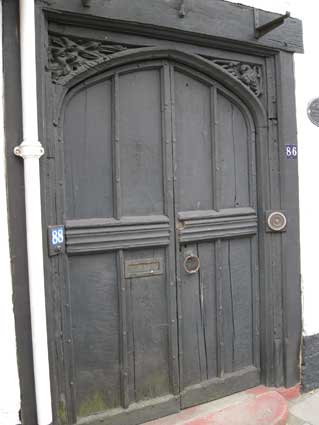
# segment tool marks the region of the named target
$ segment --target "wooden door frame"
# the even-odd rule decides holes
[[[269,106],[265,114],[259,102],[243,84],[205,60],[195,56],[191,59],[185,52],[166,49],[151,49],[153,54],[174,55],[191,66],[194,59],[199,60],[200,67],[204,73],[214,69],[221,82],[238,92],[239,96],[250,105],[262,143],[257,143],[258,192],[262,193],[262,199],[258,199],[261,264],[260,268],[261,324],[261,364],[262,382],[269,386],[292,386],[299,382],[299,356],[301,336],[301,302],[299,246],[298,179],[297,161],[287,161],[285,154],[285,144],[297,144],[295,111],[293,57],[289,51],[243,41],[233,45],[231,40],[227,40],[212,36],[211,44],[246,54],[266,57]],[[15,114],[20,108],[20,87],[13,87],[9,80],[14,72],[19,80],[18,44],[13,30],[18,18],[18,3],[6,0],[4,4],[5,41],[4,56],[6,94],[5,98],[7,161],[9,203],[11,255],[13,259],[13,281],[15,293],[15,313],[23,416],[26,423],[35,423],[35,406],[31,344],[27,284],[27,265],[25,260],[23,176],[21,163],[13,157],[12,147],[16,145],[21,134],[21,119]],[[58,219],[52,201],[48,201],[52,188],[51,178],[55,160],[55,152],[50,142],[54,136],[57,123],[51,114],[47,120],[46,98],[49,73],[44,70],[47,64],[48,20],[79,25],[85,27],[103,24],[103,20],[73,13],[71,6],[70,12],[58,17],[54,8],[39,2],[36,15],[38,26],[39,123],[40,137],[47,153],[41,164],[44,236],[48,224],[52,224]],[[67,380],[70,373],[58,364],[55,354],[57,347],[61,347],[61,336],[57,334],[61,323],[55,308],[67,294],[61,294],[53,277],[51,261],[47,256],[45,239],[44,245],[47,303],[49,326],[51,377],[54,409],[57,413],[61,407],[59,379]],[[288,216],[287,232],[279,234],[265,232],[264,213],[273,209],[284,210]],[[204,43],[200,34],[189,34],[157,28],[159,44],[175,42],[191,42],[199,46]],[[141,50],[117,56],[112,62],[114,66],[129,56],[135,60],[150,53],[150,49]],[[146,25],[139,25],[129,31],[132,35],[150,33]],[[120,32],[127,28],[126,22],[112,21],[112,29]],[[96,71],[92,69],[71,81],[73,85]],[[280,174],[279,188],[275,188],[278,174]],[[58,266],[58,261],[52,260],[54,271]],[[62,316],[68,306],[63,304]],[[269,104],[277,102],[275,109]],[[204,44],[209,44],[209,37]],[[65,336],[71,333],[68,329]],[[266,275],[265,270],[271,270]],[[10,116],[18,119],[11,120]]]

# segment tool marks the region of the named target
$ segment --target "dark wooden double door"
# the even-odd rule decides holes
[[[158,60],[128,65],[95,77],[72,92],[65,107],[63,129],[65,186],[65,217],[72,332],[75,399],[74,406],[78,419],[91,416],[92,423],[99,418],[106,423],[137,423],[259,384],[258,291],[258,258],[254,126],[249,112],[241,101],[211,78],[189,67],[165,60]]]

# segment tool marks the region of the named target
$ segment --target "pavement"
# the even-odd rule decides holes
[[[287,425],[319,425],[319,389],[302,395],[296,399],[292,400],[288,403],[289,407],[289,417]]]
[[[300,386],[298,385],[289,389],[268,388],[261,386],[248,390],[211,402],[189,408],[170,416],[145,423],[144,425],[319,425],[319,390],[300,395]]]

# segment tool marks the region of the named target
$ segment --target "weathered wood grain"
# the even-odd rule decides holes
[[[164,216],[151,216],[147,217],[138,217],[132,220],[123,219],[119,220],[110,219],[106,220],[87,219],[77,220],[70,220],[66,222],[67,250],[69,254],[110,251],[117,249],[123,249],[147,246],[164,246],[169,244],[170,229],[168,219]]]
[[[218,212],[214,211],[210,211],[182,212],[178,214],[181,224],[178,233],[179,239],[181,243],[196,241],[210,240],[223,238],[238,237],[248,235],[253,235],[257,233],[257,215],[255,210],[251,208],[234,208],[232,209],[223,209]]]
[[[204,43],[215,38],[214,42],[220,39],[219,45],[224,47],[227,39],[232,41],[232,49],[238,48],[245,43],[247,47],[265,47],[296,52],[303,52],[303,46],[301,22],[294,18],[287,19],[283,25],[258,40],[255,39],[254,12],[252,7],[216,0],[187,0],[185,19],[181,19],[179,15],[180,3],[176,0],[152,0],[126,0],[112,1],[96,0],[90,9],[83,8],[78,0],[70,0],[66,3],[62,0],[50,0],[49,4],[43,1],[43,6],[47,9],[54,11],[64,12],[58,19],[71,20],[79,22],[84,16],[89,26],[93,25],[97,28],[105,25],[101,18],[107,19],[108,28],[119,26],[121,22],[126,31],[137,32],[154,36],[156,34],[161,37],[167,38],[171,37],[176,39],[183,37],[187,40],[198,35],[197,39]],[[280,15],[259,10],[260,25],[276,18]],[[66,15],[67,12],[78,14],[72,18]]]

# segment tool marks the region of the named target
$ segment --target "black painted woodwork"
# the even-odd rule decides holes
[[[180,18],[175,2],[153,1],[144,3],[91,1],[91,8],[83,8],[80,1],[41,0],[36,3],[40,137],[47,153],[41,161],[44,235],[47,225],[61,223],[66,225],[67,254],[51,258],[45,256],[46,289],[54,424],[136,424],[177,411],[181,408],[223,396],[257,384],[292,386],[299,381],[299,355],[301,334],[297,175],[297,161],[285,161],[285,143],[296,143],[292,52],[303,51],[300,21],[289,17],[282,27],[257,41],[254,37],[253,8],[218,1],[185,2],[185,16]],[[29,315],[22,230],[11,223],[11,249],[17,271],[13,278],[21,311],[15,306],[24,423],[36,424],[32,372],[31,345],[23,323]],[[12,154],[12,147],[20,142],[19,127],[9,126],[7,130],[8,177],[9,193],[18,178],[23,189],[22,165]],[[138,262],[146,258],[163,263],[162,274],[152,276],[125,278],[125,264]],[[287,233],[277,234],[265,232],[265,212],[274,209],[285,210],[288,218]],[[13,35],[17,9],[5,1],[4,13],[14,12],[7,30],[15,44],[7,47],[4,58],[7,75],[18,67],[9,57],[18,57],[18,46]],[[23,194],[12,189],[9,202],[10,215],[24,223]],[[195,274],[186,274],[182,262],[188,254],[200,257],[200,271]],[[52,53],[52,36],[62,50],[68,46],[73,53],[68,58],[73,67],[67,66],[58,50]],[[6,114],[10,114],[19,102],[19,89],[9,85],[16,95],[6,98]],[[275,19],[278,15],[260,11],[260,24]]]
[[[147,0],[122,0],[114,1],[95,0],[89,9],[83,8],[79,0],[42,0],[43,5],[46,10],[59,15],[58,19],[66,23],[70,22],[83,24],[83,17],[92,18],[85,26],[93,26],[97,28],[105,28],[105,22],[109,29],[121,27],[124,33],[137,31],[141,34],[152,37],[157,36],[178,39],[182,41],[192,42],[197,38],[200,43],[213,45],[232,50],[239,50],[241,43],[245,43],[247,49],[257,46],[261,48],[270,48],[302,53],[303,49],[302,29],[300,20],[293,18],[288,18],[283,25],[258,40],[255,37],[255,31],[254,8],[219,0],[199,0],[195,1],[185,0],[185,17],[181,19],[180,14],[181,1],[173,0],[155,0],[151,2]],[[260,26],[279,17],[282,15],[259,10],[259,20]],[[231,48],[228,44],[231,39]],[[224,25],[226,20],[229,25]]]

